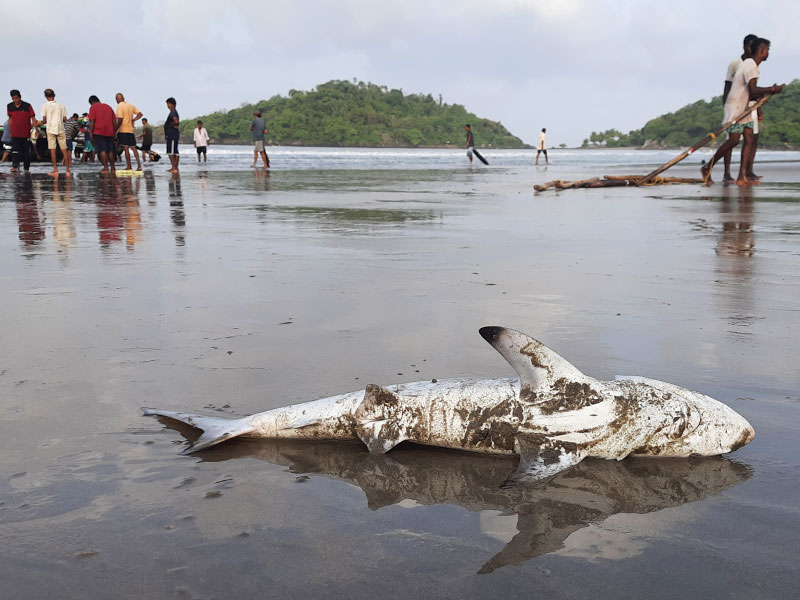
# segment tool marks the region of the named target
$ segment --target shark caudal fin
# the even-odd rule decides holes
[[[202,431],[201,435],[184,450],[181,454],[189,454],[215,445],[229,439],[249,433],[254,429],[245,419],[230,419],[204,416],[200,415],[147,408],[142,408],[144,415],[168,418]]]

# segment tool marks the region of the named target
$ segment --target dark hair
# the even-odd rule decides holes
[[[203,121],[202,120],[198,120],[197,123],[202,125],[203,123]]]
[[[471,128],[471,125],[469,124],[465,124],[465,127]]]
[[[77,118],[75,119],[79,118],[79,115],[77,113],[73,113],[71,116],[71,118]]]
[[[55,92],[50,88],[48,88],[44,90],[44,96],[47,98],[54,98],[55,96]]]
[[[757,53],[761,46],[766,45],[768,46],[772,44],[770,41],[764,38],[757,38],[752,44],[752,52],[754,55]]]
[[[12,97],[17,96],[21,97],[19,90],[13,89],[10,92],[10,96]]]
[[[261,111],[259,110],[255,110],[254,115],[258,117],[261,117],[262,115]]]
[[[100,102],[99,98],[95,95],[91,95],[88,100],[89,103],[91,104]]]
[[[743,40],[743,46],[744,48],[748,48],[752,43],[758,39],[758,36],[754,34],[748,34]]]
[[[170,97],[166,99],[166,103],[175,105],[177,104],[175,99],[173,98],[175,97]]]
[[[542,132],[546,132],[546,128],[542,128],[541,132],[542,130]]]
[[[142,117],[142,122],[148,122],[148,121],[146,117],[144,117],[143,119]]]

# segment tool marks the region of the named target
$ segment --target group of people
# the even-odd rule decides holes
[[[758,87],[759,65],[769,57],[770,41],[750,33],[743,39],[743,54],[728,65],[723,92],[723,125],[728,124],[744,113],[763,96],[780,93],[786,86],[777,84],[767,87]],[[728,139],[720,146],[710,162],[702,166],[701,172],[707,182],[711,182],[710,175],[714,165],[722,158],[724,163],[724,181],[734,181],[730,170],[731,154],[742,138],[744,139],[738,176],[735,181],[739,186],[759,184],[761,179],[753,170],[758,140],[759,124],[763,119],[763,112],[759,108],[728,128]]]
[[[116,109],[104,103],[95,95],[89,97],[90,110],[81,118],[75,113],[68,118],[65,106],[55,100],[55,92],[49,88],[44,91],[45,101],[41,111],[42,119],[38,120],[30,103],[23,101],[18,90],[10,90],[11,101],[7,106],[8,119],[4,125],[2,143],[8,145],[2,159],[12,156],[12,172],[18,172],[21,162],[26,172],[30,167],[32,149],[38,154],[31,142],[35,143],[40,127],[44,127],[52,165],[51,176],[59,177],[58,149],[60,149],[66,174],[71,173],[73,145],[79,133],[84,133],[84,160],[98,158],[102,164],[101,173],[116,172],[116,157],[124,155],[127,170],[132,170],[131,151],[136,162],[136,170],[141,171],[143,161],[156,155],[152,150],[153,131],[147,120],[136,106],[126,100],[122,93],[116,93]],[[180,121],[175,98],[171,97],[165,101],[169,112],[163,126],[171,173],[179,173],[179,153]],[[266,170],[271,165],[265,149],[265,137],[267,130],[261,111],[256,110],[250,126],[254,143],[254,168],[260,155]],[[194,131],[193,142],[196,149],[198,161],[206,162],[210,136],[200,119]],[[142,120],[141,146],[137,146],[136,123]]]
[[[126,101],[122,93],[116,93],[117,110],[101,102],[95,94],[89,97],[90,110],[80,117],[74,112],[69,118],[64,104],[56,101],[56,93],[49,87],[44,92],[45,101],[41,111],[41,120],[37,120],[35,111],[29,103],[22,100],[20,92],[15,89],[10,91],[11,101],[7,106],[8,120],[4,126],[3,142],[9,144],[12,157],[12,172],[18,172],[21,162],[26,172],[30,167],[32,148],[38,154],[31,142],[39,137],[40,127],[44,127],[52,168],[48,175],[59,177],[57,154],[60,149],[66,174],[70,174],[72,163],[73,145],[80,132],[85,136],[83,147],[84,160],[93,159],[96,154],[103,166],[102,173],[114,172],[117,153],[124,154],[128,170],[132,170],[131,149],[137,164],[137,171],[142,169],[142,159],[152,156],[152,129],[140,111],[132,104]],[[139,137],[142,146],[138,147],[134,124],[142,118],[143,132]],[[139,148],[143,156],[140,160]]]

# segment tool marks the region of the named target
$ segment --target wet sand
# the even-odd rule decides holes
[[[800,326],[800,177],[795,165],[759,164],[766,183],[756,188],[677,186],[532,193],[532,183],[600,175],[576,167],[416,170],[228,172],[189,170],[176,179],[162,170],[112,182],[87,171],[55,183],[42,173],[0,180],[0,322],[3,340],[0,368],[0,582],[7,598],[223,598],[249,594],[278,598],[469,597],[562,598],[789,597],[796,593],[800,547],[800,368],[796,349]],[[513,375],[509,366],[476,333],[486,324],[506,325],[538,337],[591,376],[644,375],[693,388],[729,404],[754,424],[757,439],[728,457],[698,460],[588,461],[548,482],[510,491],[500,488],[516,461],[406,446],[373,458],[359,445],[237,441],[194,456],[179,456],[184,436],[140,414],[140,406],[240,415],[378,384],[449,377]],[[669,174],[696,176],[687,166]]]

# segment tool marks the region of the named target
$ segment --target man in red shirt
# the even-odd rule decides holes
[[[12,147],[12,167],[11,172],[17,172],[19,167],[20,157],[21,153],[25,171],[29,171],[30,165],[30,159],[28,138],[30,137],[31,129],[36,125],[35,114],[30,104],[22,101],[20,92],[17,90],[11,90],[10,95],[13,101],[7,105],[7,111],[11,133]]]
[[[89,134],[91,142],[98,154],[103,165],[102,173],[108,173],[110,164],[110,171],[115,174],[115,141],[117,125],[116,114],[110,106],[101,102],[97,96],[93,95],[88,99],[91,107],[87,116],[90,123]]]

